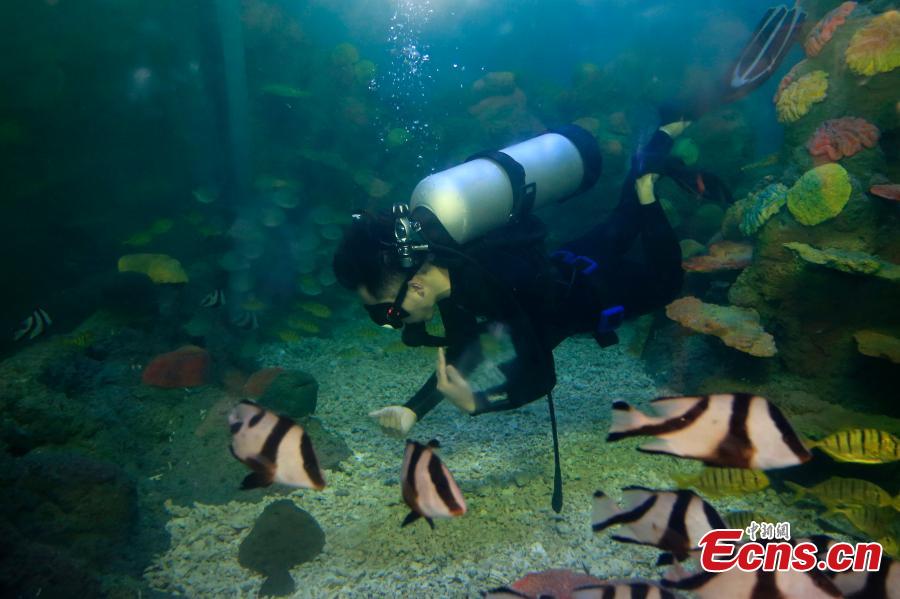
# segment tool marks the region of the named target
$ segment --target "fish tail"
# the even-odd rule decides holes
[[[791,505],[803,499],[808,491],[808,489],[790,481],[784,481],[785,486],[792,490],[794,493],[794,498],[786,498],[787,503]]]
[[[608,442],[617,440],[631,436],[639,435],[642,427],[656,423],[656,419],[647,416],[624,401],[615,401],[612,407],[612,422],[609,435],[607,437]]]

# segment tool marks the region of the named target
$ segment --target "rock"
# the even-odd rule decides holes
[[[318,384],[312,375],[298,370],[284,370],[275,377],[268,386],[264,393],[259,397],[259,403],[267,408],[276,412],[296,419],[313,414],[316,408],[317,402]]]
[[[146,385],[164,388],[187,388],[201,386],[208,383],[211,367],[211,359],[207,351],[197,346],[188,345],[182,347],[177,350],[157,356],[147,365],[142,374],[142,383]]]
[[[863,252],[833,248],[818,249],[805,243],[791,242],[783,245],[793,252],[805,262],[826,267],[846,273],[873,276],[891,281],[900,281],[900,266]]]
[[[885,334],[870,330],[861,330],[854,334],[854,338],[857,343],[859,352],[867,356],[879,358],[887,359],[896,364],[900,364],[900,339]]]
[[[295,586],[289,572],[290,568],[313,559],[322,552],[325,545],[325,534],[315,519],[307,512],[299,508],[289,499],[284,499],[269,504],[258,518],[251,531],[240,545],[238,559],[240,565],[258,572],[268,577],[260,590],[260,596],[285,596],[294,592]]]

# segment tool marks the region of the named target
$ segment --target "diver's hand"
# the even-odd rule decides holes
[[[656,201],[654,193],[654,185],[660,175],[653,173],[649,173],[642,176],[635,181],[635,190],[637,194],[640,205],[649,205]]]
[[[444,349],[438,347],[437,374],[437,383],[436,388],[452,403],[463,412],[472,413],[475,409],[475,396],[469,384],[458,370],[452,365],[447,365]]]
[[[386,434],[394,436],[405,436],[417,421],[417,417],[414,411],[404,406],[394,405],[382,408],[369,413],[369,416],[376,420]]]

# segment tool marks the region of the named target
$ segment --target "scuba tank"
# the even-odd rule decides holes
[[[476,154],[462,164],[426,177],[414,188],[407,211],[395,207],[395,217],[400,212],[414,222],[437,221],[452,241],[459,245],[464,245],[516,219],[528,215],[532,210],[553,202],[561,202],[591,187],[599,177],[602,169],[602,159],[596,139],[587,131],[576,125],[568,125],[503,149]]]

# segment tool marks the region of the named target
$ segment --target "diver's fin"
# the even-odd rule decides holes
[[[678,157],[668,157],[661,174],[670,178],[684,190],[704,199],[729,205],[734,203],[734,198],[726,184],[721,179],[709,172],[692,169],[686,166]]]
[[[799,4],[789,9],[783,5],[768,9],[754,31],[749,42],[744,48],[728,75],[729,79],[724,100],[726,103],[739,99],[757,87],[763,84],[778,67],[788,52],[806,18],[806,13],[800,9]]]

